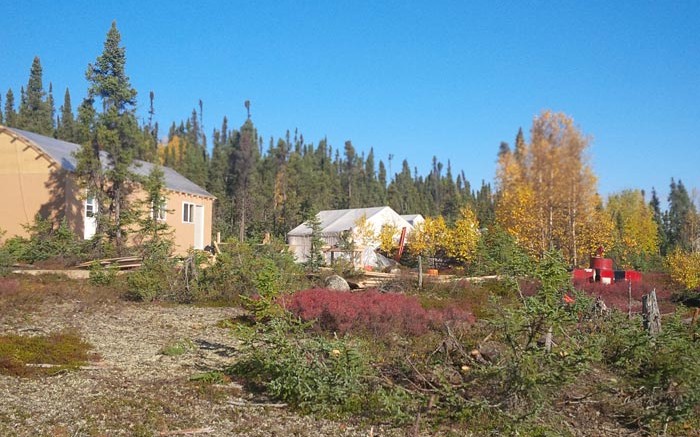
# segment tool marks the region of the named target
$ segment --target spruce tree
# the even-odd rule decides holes
[[[660,208],[660,201],[654,187],[652,187],[652,191],[651,198],[649,204],[653,214],[653,219],[656,224],[659,241],[659,247],[661,255],[666,255],[668,247],[668,239],[664,225],[663,215]]]
[[[126,60],[125,48],[120,45],[121,37],[114,21],[107,35],[102,54],[98,56],[95,63],[88,66],[86,77],[90,85],[88,91],[89,99],[95,98],[100,100],[103,111],[97,114],[95,129],[81,154],[84,166],[79,165],[79,170],[93,173],[87,179],[99,182],[87,188],[98,195],[100,211],[98,215],[98,232],[103,231],[114,244],[118,254],[124,252],[126,241],[126,229],[135,217],[130,207],[129,194],[132,188],[132,181],[137,179],[130,169],[140,136],[135,114],[136,91],[131,85],[125,70]],[[107,153],[107,165],[103,173],[99,164],[99,149]]]
[[[43,72],[39,57],[35,57],[30,70],[30,74],[26,90],[23,94],[19,111],[19,124],[21,128],[29,131],[49,136],[53,135],[53,117],[51,104],[51,100],[47,98],[43,86],[42,72]]]
[[[311,212],[310,216],[306,222],[306,224],[311,230],[309,254],[306,264],[307,269],[313,272],[317,271],[325,264],[322,249],[323,245],[323,241],[321,237],[321,222],[317,214]]]
[[[690,227],[696,213],[696,210],[685,187],[680,179],[677,184],[672,177],[670,186],[670,190],[668,199],[669,203],[666,220],[666,232],[668,239],[668,249],[679,247],[684,250],[689,251],[692,249],[695,236]]]
[[[229,192],[232,196],[232,200],[238,213],[238,237],[241,242],[245,241],[246,231],[248,224],[247,220],[250,212],[252,192],[254,185],[254,170],[258,159],[257,144],[257,133],[251,120],[247,119],[241,128],[240,133],[240,137],[237,145],[232,152],[229,166],[230,176]],[[246,100],[246,108],[249,109],[249,105]]]
[[[6,96],[4,110],[4,119],[7,126],[12,127],[17,127],[17,119],[16,121],[17,115],[15,109],[14,99],[14,95],[11,89],[8,89]]]
[[[67,141],[74,142],[78,139],[75,138],[75,122],[72,110],[71,99],[69,89],[66,88],[63,105],[60,108],[60,117],[56,133],[58,138]]]

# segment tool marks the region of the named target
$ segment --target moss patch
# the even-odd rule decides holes
[[[0,336],[0,374],[24,377],[55,374],[62,371],[73,369],[85,364],[90,358],[88,351],[93,347],[73,332],[63,332],[40,336],[25,336],[13,334]],[[43,367],[30,366],[34,364],[45,364],[50,366]]]

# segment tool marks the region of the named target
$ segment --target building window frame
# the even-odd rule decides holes
[[[153,204],[152,202],[151,206],[151,210],[152,216],[156,220],[165,222],[167,217],[167,204],[168,203],[164,202],[160,205],[160,208],[156,208]]]
[[[193,224],[194,222],[194,212],[195,204],[191,202],[183,202],[182,205],[183,205],[182,222],[183,223],[189,224]]]
[[[91,218],[94,217],[97,211],[97,200],[95,196],[90,194],[88,194],[85,200],[85,217]]]

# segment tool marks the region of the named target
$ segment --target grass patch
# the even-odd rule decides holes
[[[168,356],[178,356],[182,355],[186,353],[194,348],[194,344],[190,340],[186,339],[181,339],[167,345],[161,350],[161,354]]]
[[[75,333],[65,332],[63,333],[55,333],[43,336],[24,336],[13,334],[0,336],[0,373],[7,375],[26,377],[42,375],[51,375],[67,370],[75,369],[88,361],[90,357],[89,352],[92,346],[83,340]],[[31,364],[43,364],[50,365],[50,367],[41,367],[31,366]]]

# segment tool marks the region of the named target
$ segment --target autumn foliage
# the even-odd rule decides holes
[[[324,331],[343,334],[348,332],[365,333],[378,336],[394,333],[404,335],[423,335],[431,329],[439,329],[447,322],[473,322],[473,316],[468,312],[460,309],[452,308],[426,310],[421,305],[417,298],[395,293],[381,293],[375,290],[353,293],[343,292],[327,289],[309,289],[284,297],[281,302],[285,308],[305,321],[316,321],[316,326]]]
[[[689,253],[677,248],[676,250],[668,255],[666,259],[666,265],[672,280],[676,283],[688,289],[696,289],[700,287],[700,253]]]
[[[589,138],[580,132],[571,118],[561,113],[545,111],[533,120],[530,143],[526,143],[520,134],[514,152],[504,149],[499,156],[497,177],[499,192],[496,208],[496,222],[514,237],[516,241],[534,255],[541,256],[547,251],[553,248],[561,250],[568,262],[573,265],[580,264],[599,244],[607,248],[611,238],[611,227],[602,212],[600,199],[597,194],[596,179],[588,162],[587,153]]]
[[[452,226],[448,226],[443,217],[427,217],[425,221],[416,226],[409,239],[409,246],[414,253],[432,257],[448,257],[462,263],[466,263],[473,260],[480,237],[479,223],[475,214],[471,208],[465,206],[460,209],[459,216]]]

